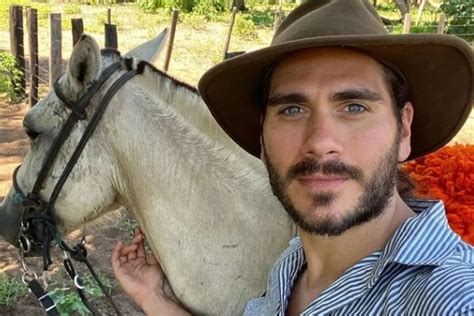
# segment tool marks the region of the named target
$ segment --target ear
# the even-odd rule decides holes
[[[99,75],[101,65],[100,50],[98,45],[94,38],[89,35],[83,34],[75,45],[69,61],[66,73],[66,79],[69,84],[69,87],[73,93],[79,93],[88,87]]]
[[[147,61],[151,63],[157,59],[165,46],[166,41],[169,33],[168,28],[166,28],[153,39],[146,42],[131,50],[125,54],[125,57],[134,57],[138,60],[142,60]]]
[[[266,164],[267,161],[266,160],[265,149],[263,137],[263,133],[261,136],[260,134],[260,146],[261,144],[260,158],[262,161],[263,162]]]
[[[261,115],[260,116],[260,124],[261,128],[260,141],[260,148],[261,146],[260,154],[260,158],[265,165],[267,161],[266,160],[265,150],[265,146],[263,134],[264,122],[264,114],[263,114]]]
[[[402,119],[400,133],[400,145],[398,159],[399,162],[405,161],[411,153],[411,126],[413,119],[414,114],[414,110],[413,106],[411,102],[407,102],[402,110]]]

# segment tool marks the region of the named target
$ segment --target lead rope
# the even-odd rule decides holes
[[[28,287],[30,293],[34,295],[43,307],[45,311],[48,316],[58,316],[60,315],[56,307],[56,305],[49,295],[43,288],[38,281],[36,273],[28,269],[25,260],[24,254],[20,247],[20,253],[21,261],[23,272],[22,280],[24,284]]]
[[[89,270],[89,271],[96,282],[112,307],[119,316],[121,313],[103,284],[90,263],[87,259],[87,250],[84,244],[84,238],[75,247],[71,248],[62,240],[59,245],[61,249],[63,249],[65,255],[64,264],[66,271],[73,281],[78,291],[80,297],[83,302],[89,309],[95,315],[100,315],[96,308],[88,301],[83,291],[82,291],[84,287],[82,281],[75,271],[72,262],[69,258],[69,256],[73,259],[77,261],[85,263]]]

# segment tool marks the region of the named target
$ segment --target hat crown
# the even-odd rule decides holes
[[[383,24],[380,17],[372,5],[366,0],[310,0],[290,13],[277,30],[273,39],[272,45],[308,38],[335,36],[368,35],[383,35],[388,33]]]

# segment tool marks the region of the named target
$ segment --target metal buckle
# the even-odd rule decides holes
[[[37,274],[33,271],[29,269],[28,268],[25,259],[23,251],[20,248],[20,258],[23,272],[22,279],[23,283],[26,285],[27,285],[32,281],[36,279],[37,279]]]
[[[22,253],[28,253],[30,252],[32,248],[32,244],[30,240],[26,235],[25,232],[27,229],[22,222],[21,226],[21,230],[18,236],[17,242],[18,241]]]

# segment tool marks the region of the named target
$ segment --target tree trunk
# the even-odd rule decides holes
[[[394,0],[394,1],[401,13],[402,20],[406,13],[407,14],[408,14],[410,10],[410,1],[408,0]]]
[[[231,10],[234,6],[235,8],[236,6],[237,10],[241,11],[245,11],[248,9],[245,6],[245,0],[232,0],[232,5]]]

